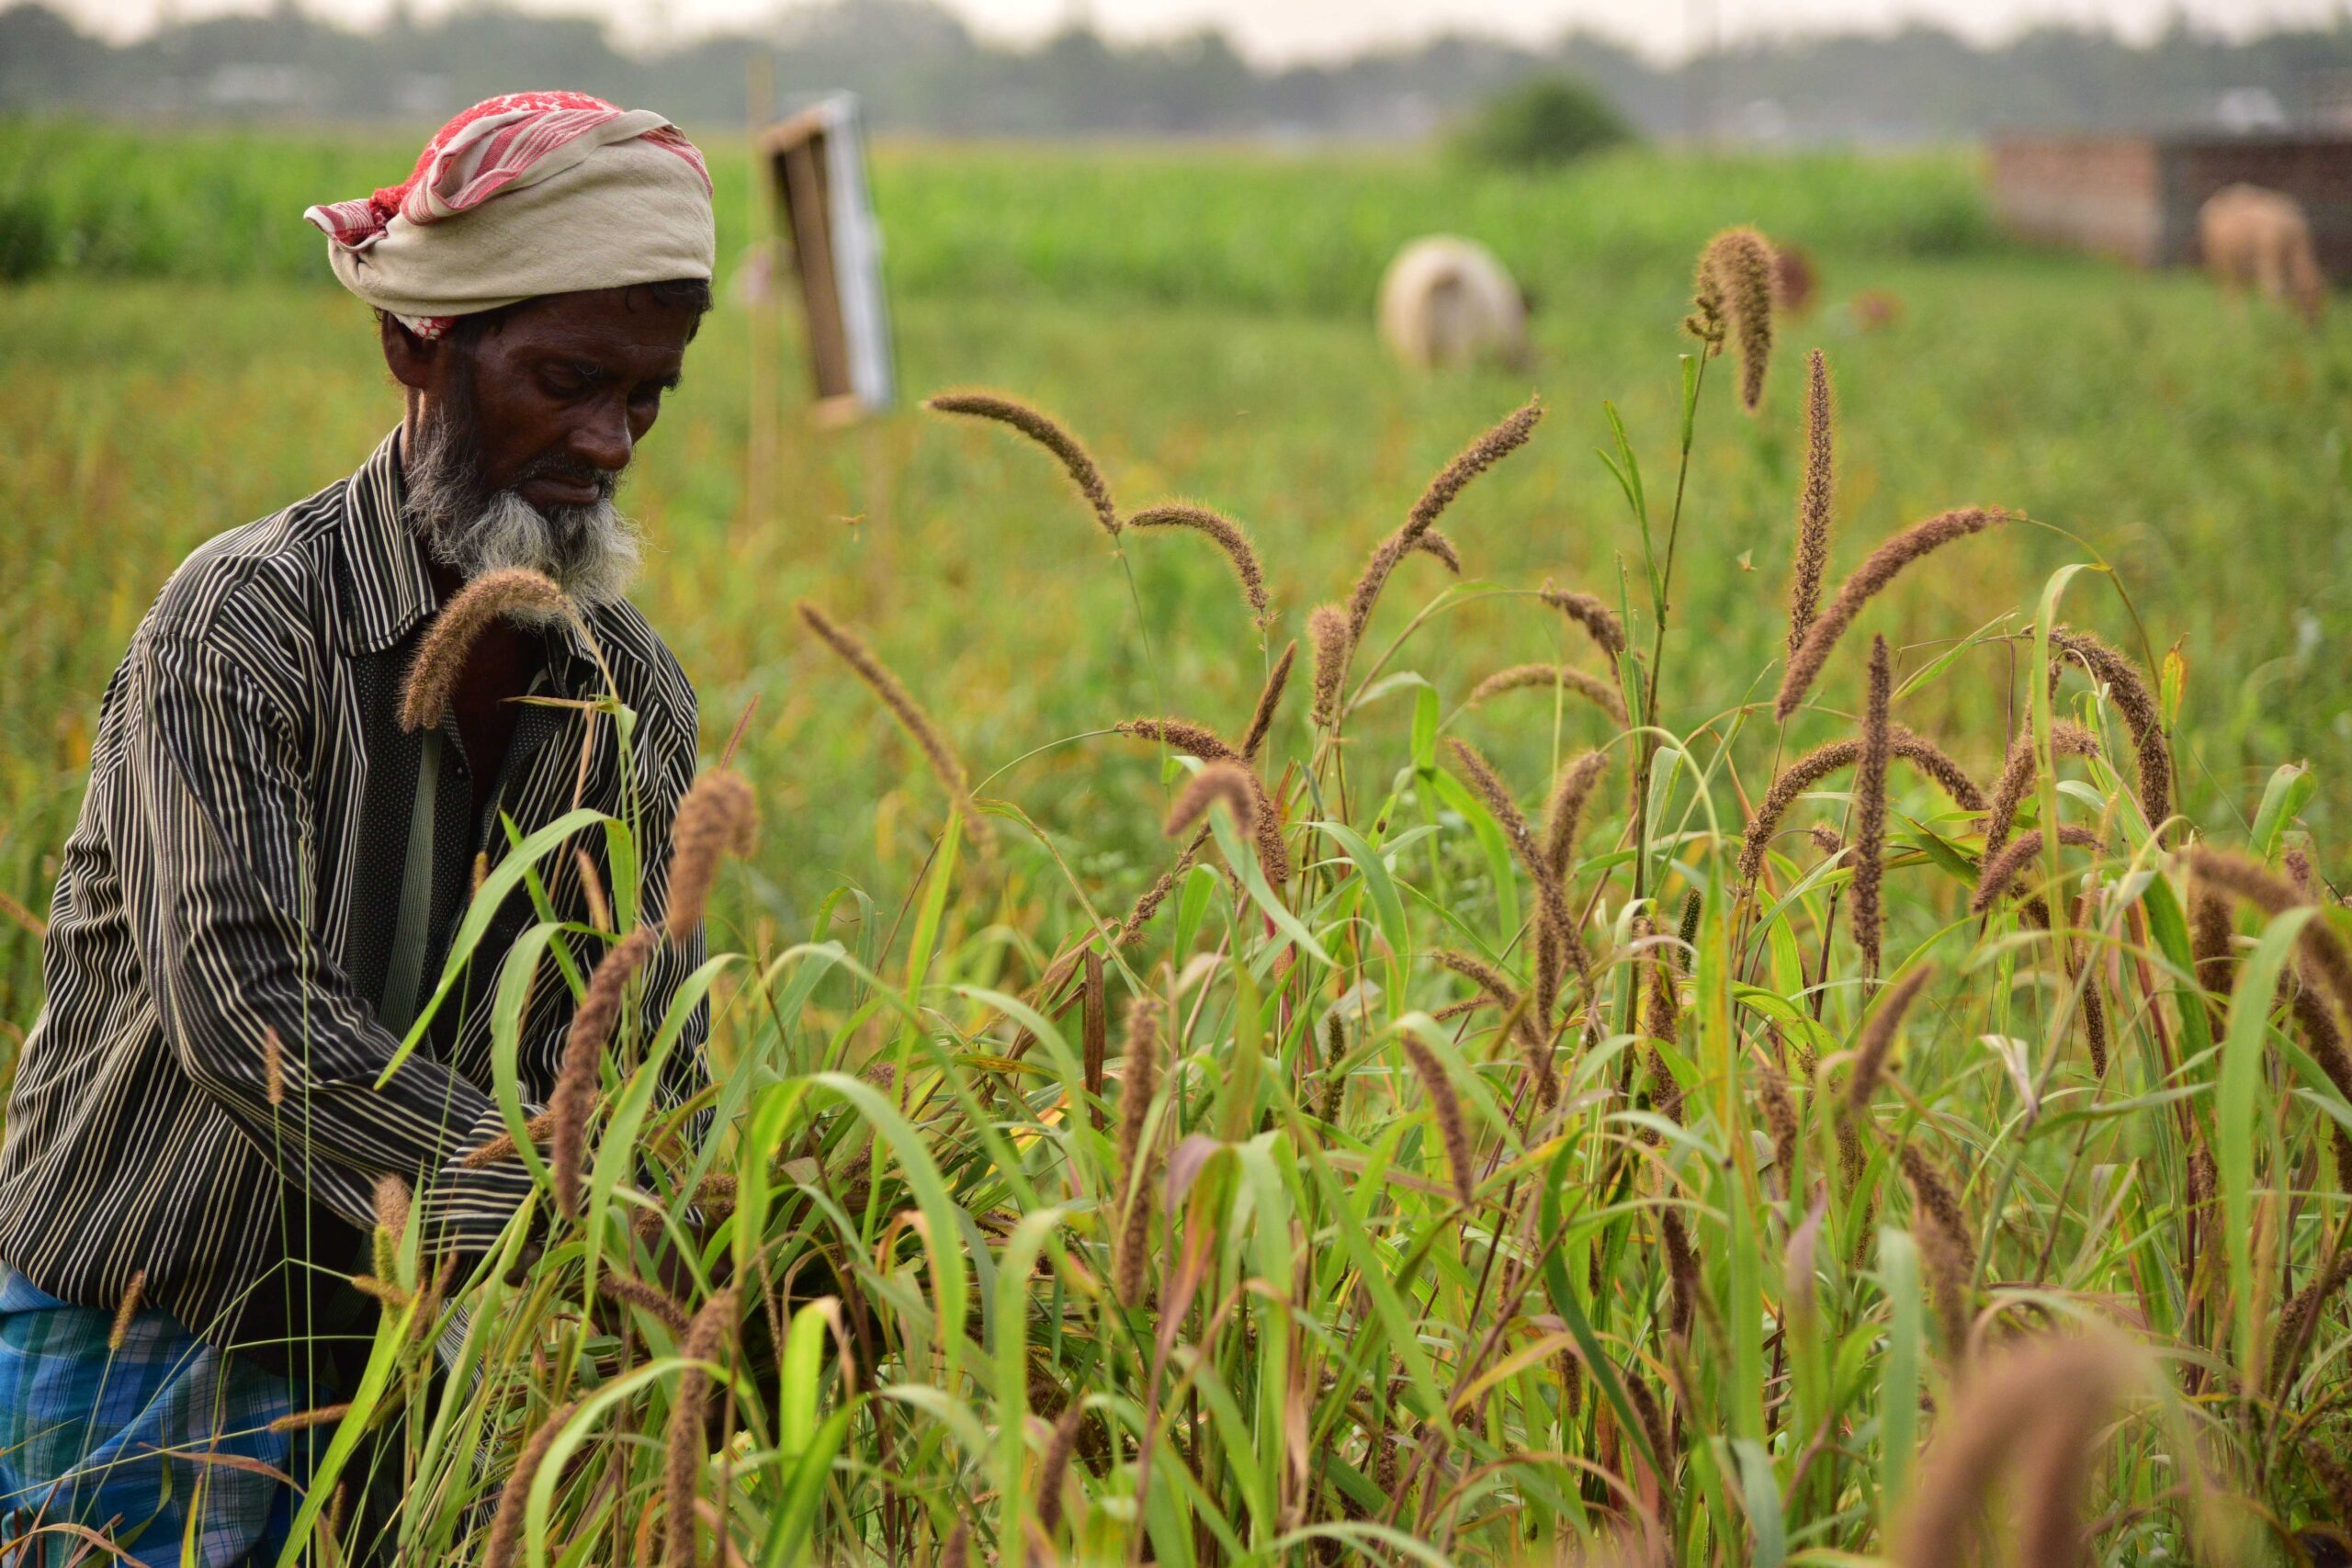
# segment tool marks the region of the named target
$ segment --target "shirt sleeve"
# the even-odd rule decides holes
[[[497,1108],[482,1092],[419,1049],[378,1087],[401,1042],[379,1024],[342,968],[313,942],[314,825],[295,725],[245,665],[195,637],[165,635],[141,640],[141,706],[129,754],[133,815],[145,854],[125,857],[128,890],[134,946],[156,997],[163,1033],[187,1076],[278,1166],[284,1178],[363,1228],[374,1223],[369,1195],[376,1179],[390,1173],[409,1181],[437,1245],[481,1249],[496,1239],[531,1188],[527,1170],[514,1160],[468,1169],[462,1156],[505,1130]]]

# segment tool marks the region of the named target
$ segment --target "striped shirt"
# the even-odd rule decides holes
[[[627,764],[610,716],[554,703],[526,704],[481,818],[452,717],[432,745],[397,722],[404,676],[438,602],[419,541],[403,520],[398,432],[356,473],[283,512],[214,537],[172,574],[105,692],[85,807],[64,851],[43,958],[47,1002],[22,1050],[0,1149],[0,1260],[62,1301],[111,1310],[143,1272],[143,1299],[214,1344],[251,1350],[330,1332],[356,1305],[332,1281],[364,1269],[376,1180],[389,1172],[409,1180],[436,1244],[484,1247],[506,1226],[531,1183],[517,1159],[468,1169],[463,1156],[505,1129],[492,1096],[491,997],[508,945],[538,917],[525,888],[503,906],[419,1047],[380,1088],[377,1081],[441,977],[479,851],[503,858],[505,816],[526,835],[579,805],[638,820],[641,908],[654,919],[664,904],[672,819],[695,767],[695,699],[674,659],[637,611],[622,603],[588,612],[587,625],[620,701],[638,716]],[[552,1090],[572,999],[552,961],[542,961],[519,1032],[518,1078],[533,1106]],[[548,630],[537,690],[557,699],[603,696],[606,682],[578,631]],[[659,948],[643,985],[645,1023],[657,1023],[702,954],[698,941]],[[540,862],[541,886],[560,918],[595,925],[578,856],[565,852]],[[424,964],[394,953],[403,894],[430,893]],[[699,1079],[705,1016],[698,1008],[679,1044],[677,1090]],[[575,838],[611,888],[604,831]],[[584,969],[602,951],[593,941],[573,950]]]

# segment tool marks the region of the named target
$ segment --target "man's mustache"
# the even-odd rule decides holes
[[[624,470],[608,470],[559,452],[548,452],[534,459],[522,469],[508,488],[514,489],[537,480],[548,479],[565,483],[594,486],[600,500],[610,500],[614,496]]]

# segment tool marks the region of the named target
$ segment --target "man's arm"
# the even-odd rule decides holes
[[[484,1247],[503,1229],[531,1184],[519,1162],[467,1169],[460,1156],[504,1129],[498,1110],[485,1095],[420,1051],[411,1055],[380,1089],[376,1084],[401,1042],[379,1024],[339,966],[314,947],[306,904],[319,880],[306,862],[314,848],[294,724],[246,665],[198,637],[162,630],[134,645],[141,705],[128,758],[130,808],[146,852],[125,856],[133,940],[157,1000],[163,1031],[184,1070],[295,1183],[364,1228],[374,1221],[367,1195],[375,1177],[392,1173],[416,1185],[419,1213],[440,1228],[434,1244]],[[278,1076],[272,1077],[266,1041],[277,1041]]]

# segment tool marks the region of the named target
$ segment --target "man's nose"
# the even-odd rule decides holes
[[[625,468],[632,457],[634,441],[625,404],[616,399],[607,407],[601,408],[573,429],[570,447],[574,456],[602,471],[616,473]]]

